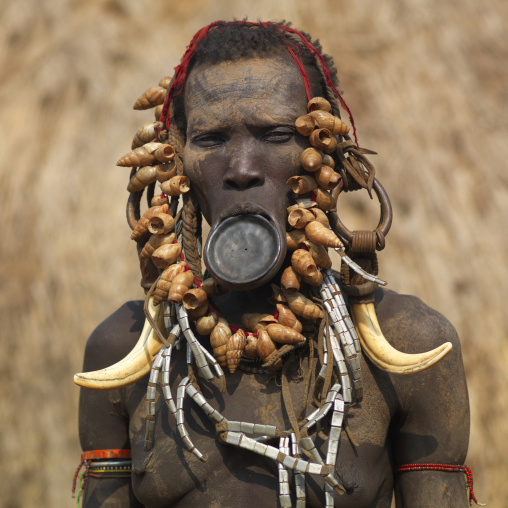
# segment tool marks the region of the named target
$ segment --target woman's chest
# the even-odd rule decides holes
[[[391,497],[391,475],[386,437],[390,419],[388,407],[380,407],[381,398],[373,392],[344,416],[348,433],[342,430],[332,436],[333,407],[319,422],[305,429],[316,446],[316,452],[312,458],[292,445],[291,440],[279,439],[298,427],[305,406],[307,416],[314,408],[305,401],[311,397],[305,378],[297,375],[283,382],[252,374],[239,374],[229,379],[224,393],[214,384],[201,383],[202,397],[192,397],[189,391],[183,399],[178,400],[178,388],[186,372],[174,372],[171,383],[175,406],[182,409],[179,416],[172,413],[165,401],[163,390],[159,386],[155,400],[155,418],[153,436],[146,444],[147,412],[142,383],[133,390],[130,402],[130,430],[133,459],[133,486],[136,497],[148,507],[200,505],[212,506],[261,505],[275,506],[280,491],[289,488],[294,504],[297,487],[304,482],[307,505],[324,506],[325,482],[316,464],[319,459],[326,465],[331,438],[339,437],[335,476],[346,492],[336,497],[335,506],[385,506],[375,502],[382,497]],[[300,465],[310,464],[310,473],[302,474],[287,467],[287,474],[282,472],[278,462],[285,456],[299,456]],[[203,462],[189,449],[194,447],[207,459]],[[208,416],[211,410],[215,411],[215,421]],[[269,439],[259,440],[260,434],[267,434]],[[217,426],[218,415],[223,419]]]

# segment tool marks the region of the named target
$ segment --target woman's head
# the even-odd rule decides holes
[[[253,284],[244,284],[246,288],[268,282],[282,266],[286,250],[286,222],[290,193],[286,180],[302,172],[299,156],[309,143],[295,128],[295,120],[307,111],[307,102],[313,96],[323,96],[328,98],[335,113],[340,114],[336,93],[337,75],[331,57],[323,56],[318,42],[282,23],[252,23],[239,21],[213,23],[197,32],[175,72],[173,83],[168,92],[161,120],[178,141],[181,147],[176,147],[183,162],[183,173],[190,178],[192,191],[186,198],[197,203],[216,238],[229,238],[224,220],[243,215],[260,216],[266,220],[266,232],[260,225],[252,225],[254,237],[272,237],[277,245],[267,245],[270,259],[259,266],[260,279],[253,274],[257,271],[252,267]],[[220,276],[213,267],[212,258],[207,256],[210,244],[205,245],[205,264],[215,277],[225,283],[229,275]],[[234,260],[229,256],[224,268],[235,273],[229,280],[241,278],[242,266],[233,270]],[[220,257],[217,253],[243,248],[225,241],[219,245],[213,259]],[[262,254],[249,261],[251,265],[261,258]],[[247,221],[242,217],[242,222],[247,228]],[[237,264],[242,265],[243,261],[241,256]]]
[[[252,23],[244,21],[227,22],[220,21],[211,24],[198,31],[191,41],[169,85],[160,114],[158,139],[174,147],[176,172],[190,179],[190,191],[184,194],[183,222],[185,228],[199,224],[200,209],[213,230],[209,238],[229,240],[232,235],[225,222],[239,224],[237,231],[245,233],[250,218],[257,217],[252,223],[248,238],[272,238],[272,245],[268,245],[268,255],[253,253],[253,259],[238,258],[237,265],[241,267],[235,272],[230,255],[224,265],[233,274],[222,279],[207,260],[210,244],[206,245],[204,251],[205,264],[216,279],[237,288],[243,265],[253,267],[264,255],[268,260],[246,278],[252,281],[241,286],[246,289],[268,282],[282,266],[286,251],[286,221],[290,195],[288,179],[303,172],[300,162],[302,152],[309,146],[309,141],[296,130],[295,121],[307,112],[308,100],[319,95],[327,99],[334,115],[339,116],[339,103],[349,113],[336,87],[336,73],[331,58],[321,55],[319,43],[283,23]],[[201,277],[201,266],[196,239],[198,232],[194,227],[182,238],[186,262],[196,276]],[[215,260],[220,252],[248,251],[245,246],[221,241],[217,247]],[[177,200],[171,199],[172,214],[176,212]],[[154,273],[152,269],[144,279],[152,280]],[[139,197],[131,195],[130,202],[135,204]],[[161,188],[170,190],[165,181]],[[250,247],[255,248],[259,242],[254,241]]]

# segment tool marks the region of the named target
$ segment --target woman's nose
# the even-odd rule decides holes
[[[239,149],[230,157],[227,171],[223,177],[224,186],[229,189],[240,190],[244,190],[263,185],[265,180],[264,172],[258,158],[251,148],[244,147],[244,149]]]

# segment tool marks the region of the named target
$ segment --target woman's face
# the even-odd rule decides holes
[[[264,216],[278,231],[283,240],[285,252],[286,209],[288,205],[290,188],[286,183],[289,178],[301,172],[300,157],[308,142],[295,131],[295,119],[306,112],[307,99],[302,77],[295,63],[282,57],[266,57],[219,63],[215,65],[205,64],[194,67],[188,79],[185,92],[185,110],[187,121],[187,139],[184,151],[184,171],[191,181],[192,190],[197,198],[203,214],[212,229],[228,217],[244,214],[256,214]]]

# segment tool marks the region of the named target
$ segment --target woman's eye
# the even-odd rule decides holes
[[[192,142],[200,147],[206,148],[220,146],[226,141],[223,135],[217,134],[211,133],[213,134],[206,134],[198,136],[193,139]]]
[[[263,136],[262,140],[267,142],[274,143],[284,143],[289,141],[295,136],[295,131],[290,128],[277,128],[270,131]]]

